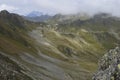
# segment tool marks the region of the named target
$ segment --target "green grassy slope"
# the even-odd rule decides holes
[[[9,12],[5,11],[1,11],[0,16],[0,50],[3,51],[10,53],[17,53],[21,52],[25,50],[26,51],[33,51],[34,53],[35,49],[34,48],[28,49],[33,46],[32,45],[30,42],[33,40],[25,33],[28,32],[30,30],[31,30],[32,27],[29,27],[27,26],[33,24],[29,22],[29,25],[28,22],[23,19],[22,18],[22,17],[16,14],[10,14]]]
[[[23,69],[24,69],[24,73],[26,74],[35,80],[91,80],[93,74],[97,68],[97,62],[100,57],[108,50],[111,48],[115,47],[120,41],[119,37],[120,33],[118,32],[119,28],[119,23],[120,21],[115,18],[105,18],[99,17],[87,18],[83,20],[79,20],[77,19],[71,20],[67,19],[68,22],[63,22],[65,21],[59,22],[53,20],[47,23],[36,23],[24,20],[21,16],[14,14],[12,14],[6,11],[2,11],[1,13],[0,11],[0,51],[2,52],[15,62]]]

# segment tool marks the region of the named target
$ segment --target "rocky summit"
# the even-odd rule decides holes
[[[105,54],[99,62],[99,66],[98,70],[93,77],[93,80],[120,80],[120,48],[118,47],[114,48],[116,49],[112,49],[106,54]]]

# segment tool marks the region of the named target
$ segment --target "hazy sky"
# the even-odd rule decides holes
[[[26,14],[32,11],[38,11],[46,13],[51,13],[49,14],[56,13],[61,13],[68,14],[81,12],[85,12],[93,14],[94,13],[100,12],[104,12],[111,13],[116,15],[120,15],[120,0],[0,0],[0,10],[6,9],[7,10],[11,12],[15,12],[21,14]]]

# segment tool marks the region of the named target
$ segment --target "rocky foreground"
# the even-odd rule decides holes
[[[93,80],[120,80],[120,48],[119,47],[115,47],[117,48],[111,50],[106,54],[105,54],[99,62],[99,69],[98,70],[93,77]]]
[[[30,77],[23,73],[25,71],[20,67],[16,64],[16,63],[11,60],[6,56],[2,55],[0,51],[0,80],[32,80]]]

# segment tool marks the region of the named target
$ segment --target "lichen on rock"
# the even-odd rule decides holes
[[[96,73],[94,74],[93,79],[94,80],[120,80],[120,48],[118,47],[114,48],[116,49],[111,49],[108,53],[103,56],[99,62],[99,67]]]

